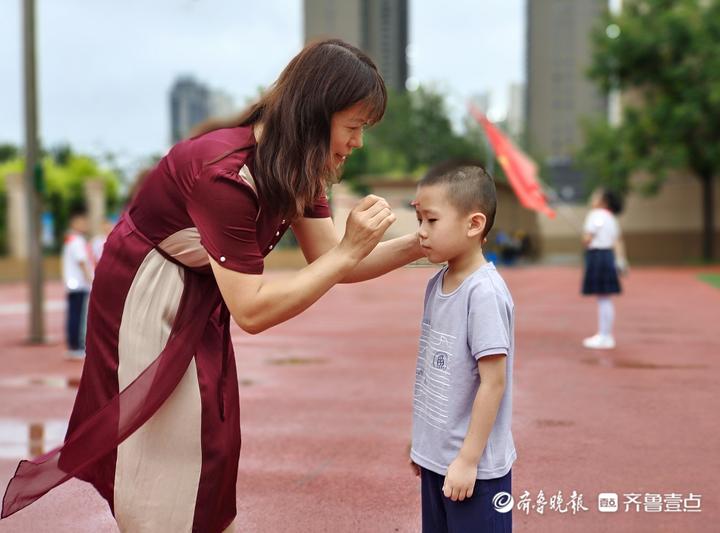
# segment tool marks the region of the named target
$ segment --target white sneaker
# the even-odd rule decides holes
[[[594,349],[611,349],[615,348],[616,344],[613,337],[610,335],[605,335],[597,334],[593,336],[583,340],[583,346],[587,348]]]
[[[65,359],[67,360],[80,361],[84,361],[85,357],[85,351],[83,350],[68,350],[66,353]]]

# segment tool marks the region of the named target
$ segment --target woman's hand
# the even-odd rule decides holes
[[[359,262],[373,250],[391,224],[395,222],[396,218],[389,205],[383,198],[373,195],[367,195],[350,213],[347,220],[345,233],[337,249],[349,255],[354,261]]]

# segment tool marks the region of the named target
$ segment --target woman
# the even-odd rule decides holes
[[[149,174],[120,222],[109,237],[96,272],[90,304],[86,361],[64,446],[30,462],[22,462],[5,495],[3,517],[14,513],[72,476],[91,482],[109,504],[121,530],[137,532],[176,531],[218,532],[230,527],[236,512],[235,491],[240,443],[238,385],[229,328],[230,318],[252,335],[300,314],[337,283],[367,280],[422,257],[415,234],[377,244],[395,218],[384,199],[368,195],[349,215],[343,240],[336,238],[325,194],[326,185],[334,181],[345,158],[362,145],[363,128],[382,119],[386,104],[386,88],[373,62],[358,49],[336,39],[308,45],[291,61],[265,96],[230,127],[218,127],[174,146]],[[270,280],[263,276],[263,259],[291,226],[309,265],[295,274]]]
[[[612,191],[600,189],[591,196],[591,209],[585,220],[583,242],[586,247],[585,258],[585,270],[582,289],[583,295],[596,295],[598,304],[598,333],[583,340],[583,344],[586,348],[597,349],[611,349],[616,346],[613,334],[614,308],[611,296],[622,292],[617,271],[624,272],[627,267],[624,246],[617,217],[622,210],[622,199]]]

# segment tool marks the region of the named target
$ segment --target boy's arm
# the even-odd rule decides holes
[[[71,254],[89,284],[92,284],[93,278],[93,271],[90,265],[86,242],[76,239],[71,242]]]
[[[504,394],[506,383],[506,356],[502,354],[481,357],[478,361],[478,368],[481,380],[472,408],[469,428],[458,456],[449,466],[443,488],[444,495],[454,501],[461,501],[472,496],[477,474],[477,467],[496,419],[500,403]]]
[[[89,284],[92,284],[93,278],[93,273],[88,261],[84,260],[83,260],[81,261],[80,262],[80,266],[85,276],[86,280]]]

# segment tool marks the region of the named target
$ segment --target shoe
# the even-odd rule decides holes
[[[597,334],[593,336],[583,340],[583,346],[587,348],[594,349],[611,349],[615,348],[616,344],[613,337],[610,335],[605,335]]]
[[[65,357],[67,361],[68,360],[79,361],[83,361],[85,357],[85,351],[83,350],[68,350]]]

